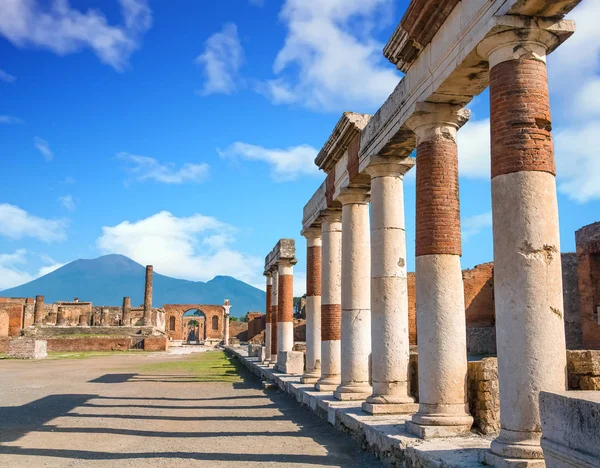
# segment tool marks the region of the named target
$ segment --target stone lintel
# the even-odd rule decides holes
[[[303,217],[302,226],[304,230],[314,225],[320,225],[320,218],[323,212],[327,209],[326,188],[326,182],[323,182],[319,188],[315,192],[303,209]]]
[[[549,18],[562,18],[569,12],[579,4],[582,0],[518,0],[508,9],[507,14],[516,15],[533,16]]]
[[[282,238],[277,243],[271,252],[265,257],[265,272],[270,271],[276,268],[278,263],[282,260],[287,260],[293,265],[297,263],[294,239]]]
[[[331,135],[315,159],[315,164],[327,174],[334,168],[336,163],[344,154],[350,144],[355,137],[360,134],[370,120],[371,115],[351,112],[345,112],[336,125]]]

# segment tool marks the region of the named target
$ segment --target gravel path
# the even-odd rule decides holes
[[[272,467],[276,466],[337,467],[380,467],[379,461],[360,450],[356,443],[307,411],[288,396],[273,390],[266,393],[259,389],[258,381],[245,373],[238,382],[198,382],[188,373],[163,371],[143,371],[142,365],[193,359],[193,355],[141,354],[106,356],[75,360],[49,360],[36,362],[0,360],[0,468],[25,467],[170,467]]]

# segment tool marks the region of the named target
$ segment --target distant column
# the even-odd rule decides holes
[[[122,325],[125,326],[129,326],[131,320],[130,316],[131,310],[131,302],[130,297],[124,297],[123,300],[122,321]]]
[[[44,315],[44,297],[45,296],[41,295],[36,296],[36,297],[34,309],[34,324],[36,325],[40,325],[43,323]]]
[[[152,326],[152,300],[153,266],[149,264],[146,268],[145,293],[144,300],[144,310],[143,325],[148,326]]]
[[[278,284],[278,326],[280,330],[280,334],[279,351],[287,352],[293,350],[294,339],[293,336],[293,262],[289,259],[281,259],[278,264],[279,275]]]
[[[265,364],[271,360],[272,351],[271,353],[272,339],[271,335],[272,331],[271,317],[272,309],[272,285],[273,281],[271,273],[267,271],[264,274],[266,278],[266,304],[265,327]]]
[[[86,314],[81,314],[79,317],[79,326],[88,326],[88,315]]]
[[[231,307],[230,302],[227,298],[224,302],[224,338],[224,346],[228,346],[229,344],[230,328],[230,309]]]
[[[302,378],[302,383],[316,383],[320,376],[321,358],[321,267],[322,249],[321,228],[318,226],[303,230],[302,235],[307,239],[306,288],[306,371]]]
[[[279,274],[277,270],[273,270],[272,273],[272,294],[271,317],[271,327],[272,331],[271,336],[271,363],[275,364],[277,361],[277,357],[279,342],[279,336],[280,332],[278,324],[278,284]]]
[[[101,326],[108,326],[109,314],[109,313],[108,309],[103,308],[102,310],[101,308],[101,317],[100,322],[101,320]]]
[[[56,326],[63,326],[67,325],[66,320],[66,315],[64,307],[58,307],[57,318]]]

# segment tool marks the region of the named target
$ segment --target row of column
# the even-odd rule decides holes
[[[418,408],[409,394],[408,379],[409,351],[403,177],[412,165],[410,158],[374,157],[366,172],[371,176],[370,201],[365,188],[344,188],[338,197],[343,211],[329,211],[321,218],[322,257],[317,260],[320,242],[318,229],[304,230],[308,243],[307,264],[307,361],[304,382],[316,381],[316,390],[333,391],[336,399],[366,399],[363,408],[370,413],[414,413],[407,427],[421,437],[459,435],[468,431],[472,423],[465,390],[467,373],[465,308],[461,264],[461,245],[457,132],[470,116],[467,110],[448,104],[421,103],[407,124],[416,134],[416,289],[419,399]],[[545,55],[555,37],[536,29],[503,32],[483,41],[478,50],[490,63],[492,190],[497,345],[500,387],[501,433],[493,442],[490,463],[495,464],[494,458],[542,459],[540,444],[541,429],[537,397],[540,390],[557,391],[566,389],[566,362],[556,187]],[[317,287],[317,265],[321,263],[322,289]],[[369,200],[371,205],[371,224],[369,229]]]

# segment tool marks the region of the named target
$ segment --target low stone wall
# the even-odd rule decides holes
[[[10,339],[8,338],[0,338],[0,353],[8,353],[9,347],[9,343]]]
[[[568,351],[567,355],[568,359],[568,364],[569,390],[600,390],[600,350],[584,350],[582,351]]]
[[[8,353],[9,357],[15,359],[43,359],[47,357],[47,342],[43,340],[37,340],[29,338],[21,338],[10,340]]]
[[[473,428],[484,434],[494,434],[498,432],[500,428],[500,415],[499,392],[498,369],[496,358],[485,358],[478,361],[473,361],[468,363],[468,388],[469,408],[470,412],[474,419],[474,423]]]
[[[51,338],[47,340],[49,352],[77,352],[100,351],[125,351],[130,349],[132,345],[132,340],[128,337],[85,337],[83,338]]]
[[[150,337],[145,337],[143,343],[143,347],[144,351],[164,351],[168,350],[169,346],[169,342],[167,336],[154,336]]]

